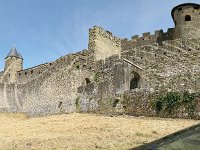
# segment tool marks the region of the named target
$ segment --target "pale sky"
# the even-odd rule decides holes
[[[200,0],[120,0],[0,0],[0,17],[1,21],[0,26],[0,70],[3,70],[4,66],[4,59],[14,44],[17,49],[22,55],[24,59],[24,68],[27,68],[47,62],[52,61],[64,55],[77,52],[87,48],[88,44],[88,30],[95,25],[101,26],[106,30],[110,31],[115,35],[121,38],[132,38],[130,37],[137,34],[142,35],[143,32],[149,32],[154,33],[155,30],[162,29],[165,31],[174,26],[171,16],[171,9],[177,5],[186,2],[195,3],[199,3]]]

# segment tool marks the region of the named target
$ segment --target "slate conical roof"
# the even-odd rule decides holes
[[[15,49],[14,45],[8,54],[5,59],[9,57],[16,57],[22,59],[23,59],[22,55],[21,54],[17,52],[16,47]]]

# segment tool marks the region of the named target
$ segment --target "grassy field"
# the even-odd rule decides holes
[[[64,150],[68,149],[79,150],[106,149],[119,150],[131,148],[154,140],[179,130],[199,123],[199,121],[195,120],[173,119],[147,118],[132,117],[128,116],[109,117],[101,116],[93,114],[81,114],[77,113],[58,115],[45,117],[35,118],[29,118],[23,114],[18,114],[4,113],[0,115],[0,150]]]

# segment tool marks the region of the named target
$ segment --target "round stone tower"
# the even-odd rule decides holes
[[[23,69],[23,59],[20,53],[19,54],[14,46],[13,46],[9,53],[5,59],[5,64],[4,73],[6,78],[5,78],[7,82],[11,83],[16,82],[17,76],[16,77],[17,71],[19,71]]]
[[[185,3],[180,5],[179,5],[173,8],[171,12],[171,14],[175,24],[175,29],[174,38],[189,38],[193,39],[196,38],[200,38],[200,6],[199,4],[191,3]]]

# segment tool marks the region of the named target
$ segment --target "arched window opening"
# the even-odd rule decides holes
[[[139,88],[139,84],[140,78],[139,74],[135,72],[133,72],[133,76],[130,82],[130,89],[132,89]]]
[[[190,15],[186,15],[185,17],[185,21],[191,21],[191,16]]]
[[[87,84],[91,83],[90,79],[88,78],[85,79],[86,83]]]

